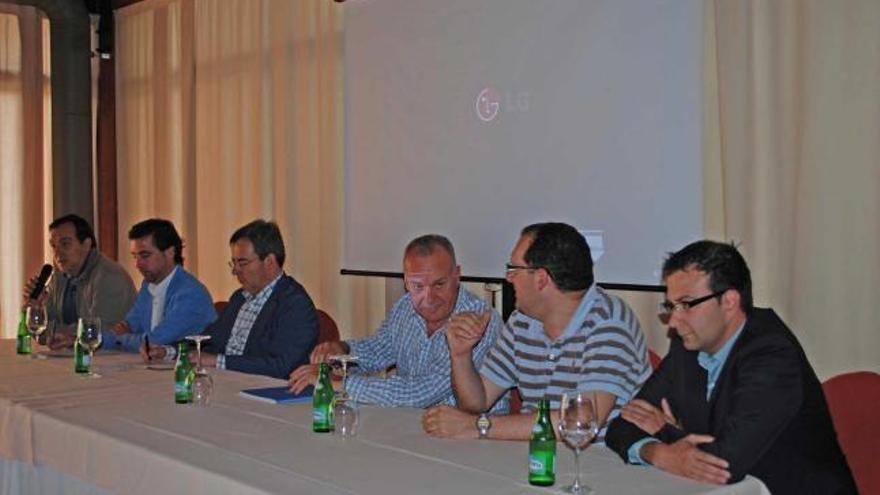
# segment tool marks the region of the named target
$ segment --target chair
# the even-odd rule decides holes
[[[649,361],[653,369],[656,370],[659,366],[662,360],[662,359],[657,353],[652,350],[648,349],[648,353]]]
[[[839,440],[853,474],[860,493],[867,494],[880,494],[880,458],[877,454],[877,447],[880,442],[880,418],[877,414],[875,405],[880,404],[880,374],[864,371],[846,373],[835,376],[823,383],[823,388]]]
[[[215,301],[214,306],[215,312],[219,315],[221,314],[228,304],[228,301]]]
[[[340,340],[340,336],[337,325],[331,316],[323,310],[317,309],[319,330],[318,344],[326,342],[338,341]]]

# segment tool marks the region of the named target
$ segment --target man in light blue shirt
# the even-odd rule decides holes
[[[137,268],[144,278],[134,305],[123,320],[109,330],[105,330],[103,337],[105,348],[145,353],[145,338],[149,339],[150,346],[169,346],[189,335],[198,334],[216,318],[211,297],[205,287],[194,277],[183,269],[182,241],[171,221],[162,219],[148,219],[133,226],[129,232],[131,252]]]
[[[397,301],[386,319],[373,336],[342,342],[320,343],[311,354],[311,364],[300,367],[290,375],[291,388],[297,392],[316,381],[318,363],[335,354],[353,354],[358,357],[357,366],[347,380],[346,391],[358,401],[385,406],[427,407],[440,404],[455,405],[450,378],[450,357],[445,335],[447,322],[452,314],[470,311],[484,315],[488,323],[487,333],[475,347],[472,358],[481,363],[502,328],[501,318],[488,304],[460,286],[460,267],[456,264],[453,246],[447,238],[433,233],[413,239],[405,249],[403,268],[407,294]],[[385,378],[375,374],[392,366],[396,367],[394,374]],[[506,410],[508,402],[504,399],[497,402],[495,411]],[[333,387],[341,389],[341,383],[337,380]]]

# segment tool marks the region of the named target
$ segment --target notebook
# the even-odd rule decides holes
[[[271,387],[250,389],[240,390],[239,395],[245,398],[252,399],[275,404],[288,404],[309,403],[312,401],[313,387],[309,386],[300,393],[296,394],[290,392],[288,386],[280,386],[278,387]]]

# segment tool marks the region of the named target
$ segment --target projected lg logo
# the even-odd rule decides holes
[[[490,122],[496,119],[502,111],[509,112],[524,112],[529,110],[530,102],[530,94],[524,91],[514,92],[507,91],[503,93],[491,86],[487,86],[478,92],[475,102],[475,110],[479,119],[484,122]]]

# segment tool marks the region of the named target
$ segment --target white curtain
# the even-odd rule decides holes
[[[258,217],[275,219],[282,229],[289,258],[284,267],[306,287],[317,305],[335,317],[344,336],[369,334],[385,314],[384,281],[340,276],[343,129],[341,7],[328,1],[244,0],[145,1],[117,11],[117,103],[120,260],[139,278],[129,260],[127,230],[135,222],[155,215],[173,220],[185,239],[186,267],[206,284],[216,301],[226,299],[238,285],[225,265],[229,258],[228,238],[236,228]]]
[[[49,32],[47,19],[34,7],[0,4],[0,233],[0,251],[3,255],[0,259],[0,337],[14,338],[20,314],[22,288],[27,278],[36,274],[44,260],[50,259],[46,241],[46,230],[51,214],[51,162],[49,58]]]
[[[876,216],[880,203],[880,3],[875,0],[764,0],[730,1],[707,2],[705,47],[706,227],[715,237],[738,241],[751,266],[756,304],[773,306],[797,335],[819,375],[824,378],[850,369],[880,370],[880,230]]]

